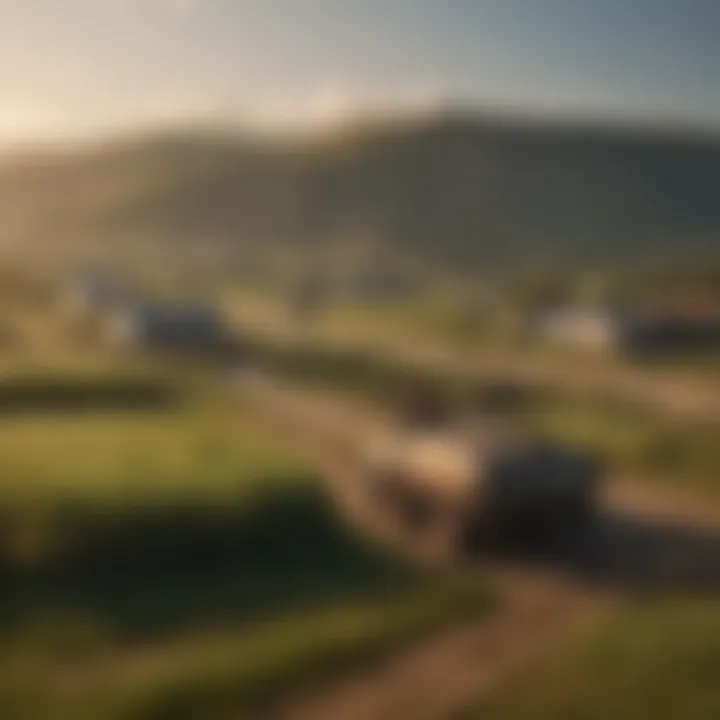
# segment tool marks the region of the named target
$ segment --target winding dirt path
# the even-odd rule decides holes
[[[498,599],[498,609],[487,617],[465,622],[421,641],[374,666],[311,693],[290,699],[267,717],[277,720],[437,720],[463,709],[555,643],[620,604],[629,589],[656,587],[720,589],[720,510],[625,482],[610,483],[603,499],[604,514],[597,528],[593,553],[585,554],[563,547],[492,552],[477,560],[477,571],[488,580]],[[326,450],[336,440],[361,433],[373,424],[369,412],[329,395],[317,395],[283,389],[266,393],[268,404],[282,409],[286,420],[303,432],[310,452],[325,472],[339,506],[351,522],[400,549],[429,562],[448,562],[441,548],[406,539],[391,521],[369,508],[346,456]]]
[[[502,604],[490,617],[461,624],[425,640],[377,665],[317,693],[295,699],[271,716],[277,720],[429,720],[463,708],[481,694],[521,667],[560,635],[596,616],[604,605],[597,597],[570,583],[543,575],[500,573],[496,571],[492,576]]]

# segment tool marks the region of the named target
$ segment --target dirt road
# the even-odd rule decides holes
[[[576,585],[543,574],[496,572],[492,578],[501,598],[501,606],[491,617],[460,624],[421,642],[375,666],[319,692],[295,699],[271,716],[279,720],[376,720],[427,720],[446,717],[447,713],[459,710],[522,666],[561,634],[580,626],[603,610],[603,604],[598,596],[584,592]]]
[[[696,589],[720,589],[720,511],[621,481],[610,483],[603,499],[604,510],[596,531],[596,542],[590,555],[565,546],[487,549],[481,558],[469,559],[491,584],[498,596],[498,610],[485,618],[468,622],[422,641],[379,664],[316,692],[292,699],[269,716],[277,720],[386,720],[433,720],[461,709],[562,638],[622,602],[628,591],[651,588]],[[335,441],[367,431],[373,424],[372,413],[334,397],[265,386],[252,392],[305,436],[308,450],[325,471],[341,510],[363,529],[429,562],[443,562],[442,547],[405,539],[392,520],[369,508],[350,465],[345,461],[340,441],[337,454],[326,451]]]

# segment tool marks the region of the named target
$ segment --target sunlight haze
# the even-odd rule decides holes
[[[510,0],[500,3],[489,0],[339,0],[4,0],[0,5],[0,86],[3,90],[0,118],[0,139],[7,141],[65,138],[151,125],[219,121],[272,129],[307,128],[365,113],[423,110],[458,102],[525,113],[680,122],[716,127],[720,119],[720,94],[717,87],[720,53],[716,41],[720,10],[716,3],[697,0],[686,3],[650,0],[591,2],[587,0]]]

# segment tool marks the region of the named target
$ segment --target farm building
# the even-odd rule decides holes
[[[669,304],[651,307],[635,309],[627,322],[628,341],[632,341],[632,349],[643,351],[666,352],[720,348],[720,307],[708,306],[695,306],[683,304]]]
[[[195,305],[167,304],[169,305],[129,305],[116,310],[110,314],[108,321],[108,334],[111,341],[120,345],[159,349],[205,350],[221,347],[226,337],[224,324],[219,314],[211,308]]]
[[[550,311],[540,317],[535,326],[535,331],[540,339],[551,343],[595,350],[611,350],[623,342],[625,329],[624,319],[618,314],[602,309],[584,309],[570,308]]]
[[[720,347],[720,308],[692,308],[677,306],[659,306],[655,307],[636,307],[618,311],[604,310],[564,309],[552,311],[544,315],[535,325],[535,333],[543,340],[555,344],[601,351],[619,352],[624,354],[645,353],[668,353]]]

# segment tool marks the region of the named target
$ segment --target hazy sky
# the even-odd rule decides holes
[[[361,110],[430,107],[449,100],[506,107],[525,112],[599,114],[610,116],[691,121],[720,127],[720,0],[0,0],[0,140],[75,135],[145,124],[218,118],[285,127],[322,122]]]

